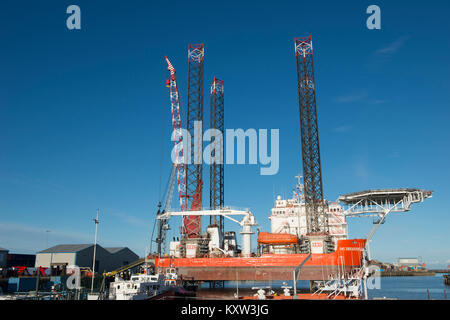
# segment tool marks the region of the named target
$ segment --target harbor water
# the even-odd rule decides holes
[[[424,300],[428,299],[428,291],[431,299],[436,300],[444,300],[444,290],[446,290],[447,295],[447,299],[450,299],[450,286],[446,286],[444,283],[443,274],[437,274],[434,276],[415,276],[393,277],[381,277],[381,282],[380,289],[374,289],[368,290],[369,299],[378,298],[393,298],[405,300]]]
[[[450,287],[444,284],[443,274],[437,274],[433,276],[413,276],[391,277],[383,277],[379,278],[380,284],[379,288],[375,289],[369,289],[368,292],[369,299],[377,299],[382,298],[404,300],[425,300],[429,299],[436,300],[441,300],[445,299],[445,295],[450,301]],[[263,288],[271,288],[276,292],[282,293],[283,281],[258,282],[248,281],[241,281],[238,283],[234,281],[225,282],[225,288],[209,289],[207,284],[203,285],[201,291],[215,291],[219,296],[221,291],[227,291],[229,295],[239,292],[240,296],[242,293],[257,292],[251,289],[256,287]],[[308,290],[309,286],[309,281],[298,281],[298,291]],[[285,281],[289,287],[293,285],[293,281]]]

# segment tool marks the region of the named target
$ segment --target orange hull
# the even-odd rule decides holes
[[[257,281],[266,280],[292,280],[292,272],[307,258],[308,254],[265,254],[258,257],[237,257],[215,258],[155,258],[155,268],[162,270],[169,267],[175,267],[180,275],[185,278],[191,278],[198,281],[243,280],[253,280]],[[328,279],[331,274],[348,273],[362,265],[363,253],[366,241],[365,239],[350,239],[348,240],[338,240],[336,252],[325,254],[313,254],[309,260],[305,263],[300,274],[299,280],[321,280]]]

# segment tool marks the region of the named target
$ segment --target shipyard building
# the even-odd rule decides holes
[[[35,261],[36,255],[32,254],[24,254],[10,253],[8,249],[5,249],[0,247],[0,268],[7,268],[19,266],[32,267],[36,266],[35,265]]]
[[[9,250],[5,249],[0,247],[0,268],[5,268],[7,266],[7,262],[8,254]]]
[[[420,265],[419,263],[419,259],[417,258],[398,258],[398,262],[397,263],[399,268],[402,269],[408,268],[409,269],[418,269]]]
[[[43,250],[37,253],[35,267],[62,267],[74,265],[81,267],[85,267],[92,268],[94,252],[94,244],[62,244]],[[108,272],[133,262],[139,259],[139,256],[137,255],[127,247],[104,248],[97,244],[95,257],[95,272]]]

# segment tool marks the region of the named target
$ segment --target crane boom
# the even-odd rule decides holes
[[[181,117],[179,95],[176,78],[176,71],[175,69],[167,57],[164,57],[168,65],[169,77],[167,81],[167,84],[170,89],[170,96],[172,119],[172,126],[173,130],[172,137],[174,141],[174,146],[175,162],[177,174],[177,181],[180,207],[182,211],[187,210],[186,205],[186,170],[184,158],[183,135],[181,124]]]
[[[173,194],[175,181],[175,177],[177,173],[177,166],[174,164],[172,164],[172,167],[168,182],[162,209],[164,211],[170,210],[171,209]]]
[[[202,182],[201,177],[197,177],[196,189],[189,193],[187,186],[187,181],[186,166],[184,156],[184,150],[183,131],[181,127],[181,117],[179,95],[176,78],[176,71],[175,69],[167,57],[165,57],[168,66],[169,78],[166,83],[170,89],[170,94],[173,132],[172,137],[174,141],[175,145],[174,151],[175,155],[175,162],[177,169],[177,179],[179,198],[181,211],[198,210],[201,208],[201,199]],[[200,216],[185,216],[183,219],[183,225],[180,232],[188,238],[198,237],[200,233]],[[190,207],[189,209],[189,201],[191,201]]]
[[[174,163],[170,174],[166,191],[164,198],[163,206],[161,208],[161,202],[158,203],[157,219],[158,221],[157,225],[158,227],[157,233],[157,237],[155,241],[157,244],[157,251],[160,257],[166,250],[166,238],[167,230],[170,228],[167,219],[160,219],[159,217],[167,211],[171,211],[171,206],[173,195],[175,181],[176,171],[176,166]],[[153,233],[152,236],[153,239]]]

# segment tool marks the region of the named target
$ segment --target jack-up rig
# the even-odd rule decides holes
[[[304,185],[303,188],[307,225],[307,231],[306,236],[302,237],[300,245],[303,253],[310,253],[313,248],[317,248],[320,253],[332,253],[335,249],[333,240],[329,235],[329,229],[327,213],[328,211],[328,206],[323,196],[322,173],[321,168],[316,100],[314,74],[312,41],[311,36],[306,38],[295,38],[295,51],[297,71],[297,80],[301,135],[302,161]]]
[[[212,155],[217,161],[210,165],[210,206],[208,210],[202,208],[203,165],[200,152],[196,152],[202,145],[202,141],[183,141],[179,95],[175,69],[166,56],[169,74],[167,85],[170,89],[173,137],[175,142],[176,162],[172,167],[163,207],[159,203],[157,216],[158,224],[158,253],[147,257],[157,270],[163,273],[165,268],[175,268],[180,276],[193,282],[251,280],[261,281],[280,280],[310,280],[315,282],[318,296],[326,292],[328,297],[336,297],[343,293],[354,298],[363,297],[362,284],[369,276],[368,269],[370,258],[366,249],[368,242],[389,213],[409,211],[413,203],[419,203],[432,196],[432,192],[419,189],[395,189],[371,190],[343,195],[335,202],[328,203],[323,194],[315,82],[314,75],[312,37],[295,38],[295,51],[299,110],[300,120],[303,182],[300,177],[292,198],[284,200],[278,197],[269,217],[271,221],[271,232],[258,232],[258,252],[252,252],[251,239],[256,222],[254,215],[248,210],[234,210],[224,205],[223,139],[211,142],[216,146]],[[203,89],[204,45],[189,45],[188,56],[188,102],[186,128],[192,137],[202,137],[203,128],[195,124],[203,120]],[[211,86],[211,128],[224,132],[224,82],[214,77]],[[366,239],[347,239],[347,216],[376,216],[373,229]],[[171,241],[167,252],[165,243],[170,217],[182,216],[181,239]],[[224,232],[224,219],[241,225],[242,242],[239,250],[235,232]],[[178,187],[178,195],[181,211],[171,210],[171,200],[176,178]],[[209,223],[203,235],[201,225],[203,215],[209,217]],[[188,165],[183,161],[188,154]],[[183,144],[189,148],[184,150]]]

